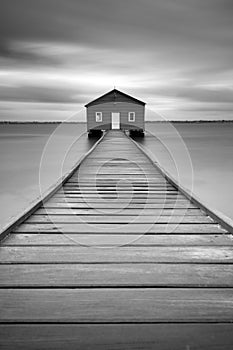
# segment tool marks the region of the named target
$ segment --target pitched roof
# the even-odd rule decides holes
[[[88,107],[94,105],[111,102],[129,102],[142,105],[145,105],[145,102],[139,100],[116,89],[114,89],[96,99],[86,104],[85,107]]]

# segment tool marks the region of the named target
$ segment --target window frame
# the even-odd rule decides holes
[[[136,118],[136,113],[134,112],[128,112],[128,122],[135,122]],[[131,118],[131,114],[133,114],[133,118]]]
[[[98,123],[102,122],[103,118],[103,113],[101,112],[95,112],[95,119],[96,123]]]

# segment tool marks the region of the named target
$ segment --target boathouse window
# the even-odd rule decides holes
[[[135,112],[129,112],[128,115],[128,121],[131,122],[135,122]]]
[[[96,112],[96,122],[102,122],[102,112]]]

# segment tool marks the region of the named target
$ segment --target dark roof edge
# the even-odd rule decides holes
[[[114,89],[110,91],[97,98],[90,102],[85,105],[85,107],[87,107],[91,105],[92,103],[96,102],[100,99],[113,92],[117,92],[137,102],[142,105],[145,105],[146,103],[131,96],[127,94],[120,91],[121,90]]]

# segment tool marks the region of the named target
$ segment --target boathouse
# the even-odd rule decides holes
[[[133,131],[139,132],[143,134],[144,130],[145,116],[145,102],[139,100],[120,91],[116,89],[114,89],[109,92],[94,100],[85,105],[86,109],[87,123],[87,130],[89,134],[97,131],[104,130],[117,129]]]

